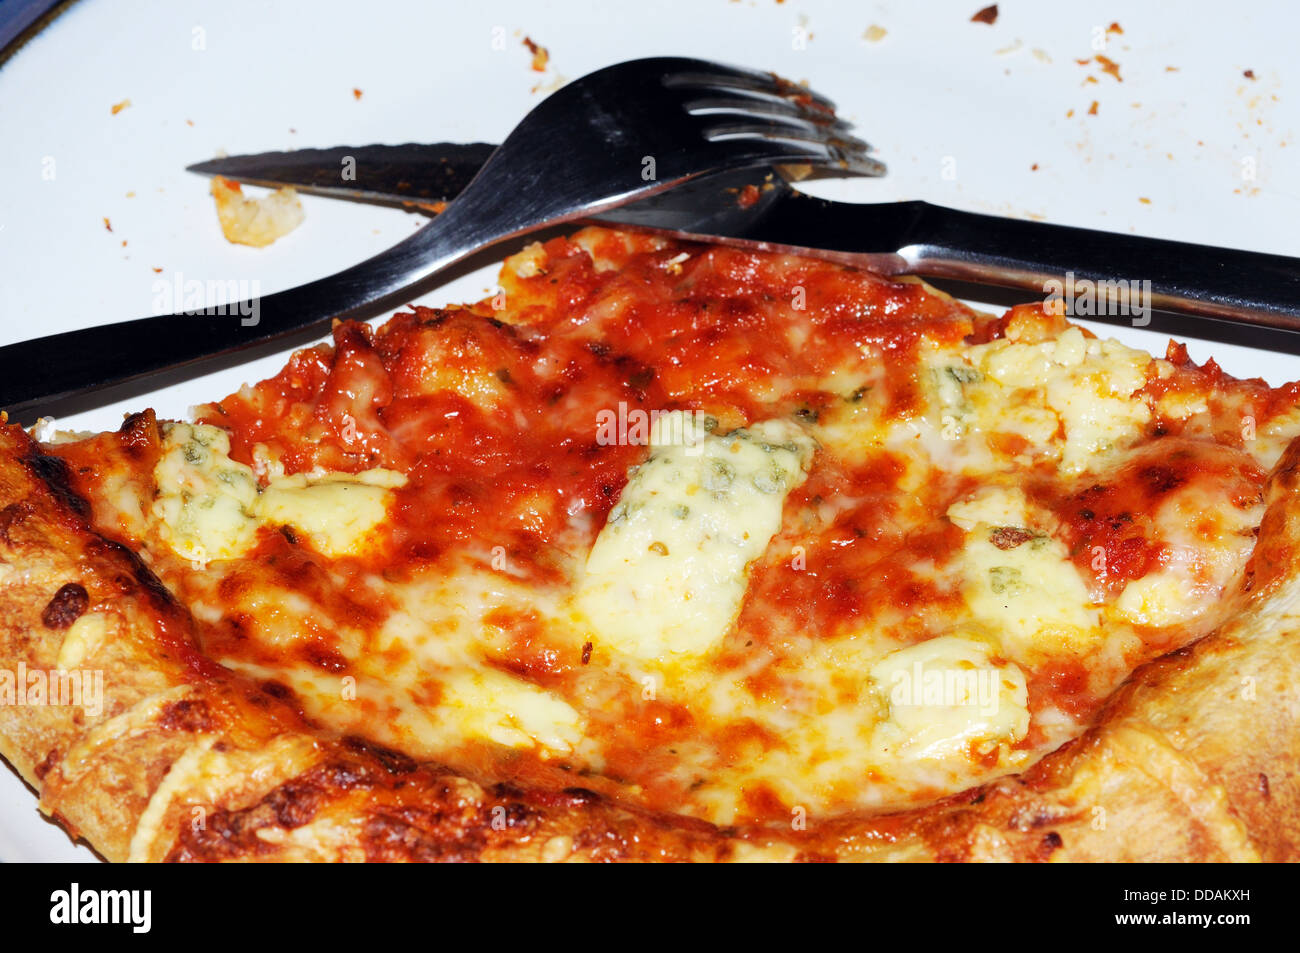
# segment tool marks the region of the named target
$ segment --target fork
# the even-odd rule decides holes
[[[770,74],[693,59],[660,57],[629,61],[596,71],[558,90],[532,110],[508,136],[457,200],[418,232],[380,254],[334,275],[252,301],[228,304],[218,316],[205,311],[158,316],[78,330],[0,348],[0,406],[13,417],[41,406],[171,371],[192,372],[241,350],[319,327],[330,318],[348,318],[384,304],[489,245],[619,206],[708,173],[784,163],[807,163],[862,175],[882,175],[885,167],[869,157],[867,144],[851,136],[826,97]],[[48,354],[60,355],[51,367]]]

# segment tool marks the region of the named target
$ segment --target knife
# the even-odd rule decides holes
[[[1153,309],[1230,323],[1214,330],[1198,319],[1180,331],[1206,336],[1294,351],[1300,350],[1300,336],[1257,333],[1264,329],[1300,332],[1300,259],[965,212],[918,201],[877,204],[845,203],[809,197],[790,187],[783,175],[747,170],[701,179],[594,217],[605,224],[665,230],[681,237],[805,254],[867,268],[888,276],[906,275],[1023,290],[1059,298],[1070,316],[1139,327],[1150,325]],[[484,143],[442,143],[299,150],[222,158],[189,166],[191,172],[223,175],[256,185],[297,187],[323,194],[413,204],[451,200],[468,183],[495,147]]]

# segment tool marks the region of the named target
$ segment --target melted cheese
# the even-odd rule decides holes
[[[154,473],[158,491],[152,510],[162,538],[176,554],[201,566],[212,560],[235,558],[250,550],[261,526],[289,525],[303,532],[324,555],[339,556],[357,551],[374,528],[383,521],[391,498],[391,490],[406,483],[405,475],[379,468],[355,474],[327,473],[301,474],[275,479],[262,491],[251,468],[231,459],[229,437],[222,429],[210,425],[174,423],[163,426],[163,451]]]
[[[1002,746],[1009,746],[1026,735],[1029,725],[1026,681],[1020,667],[1008,661],[994,662],[988,645],[960,636],[944,635],[890,653],[870,668],[870,676],[888,704],[888,716],[877,726],[873,740],[877,747],[906,760],[949,760],[982,757]]]
[[[1195,581],[1183,567],[1157,571],[1128,583],[1115,604],[1115,608],[1127,621],[1144,626],[1166,626],[1182,621],[1192,614],[1200,595]]]
[[[68,630],[59,651],[56,663],[58,669],[66,671],[77,668],[105,642],[109,635],[109,616],[102,612],[89,612],[78,618]]]
[[[335,647],[350,658],[346,676],[297,667],[286,670],[235,661],[230,663],[256,679],[282,678],[300,695],[312,716],[335,725],[349,726],[423,758],[451,758],[470,741],[515,749],[535,749],[543,758],[570,753],[586,735],[585,719],[561,694],[489,665],[481,639],[492,626],[488,620],[494,609],[522,604],[527,599],[535,606],[545,605],[536,592],[504,574],[468,565],[445,577],[417,579],[405,585],[385,587],[395,596],[396,608],[373,635],[335,622]],[[238,609],[259,619],[259,639],[268,646],[291,647],[322,613],[320,607],[302,594],[265,584],[238,604]],[[219,614],[217,593],[211,590],[195,605],[198,612]]]
[[[588,556],[585,576],[576,601],[603,643],[644,661],[705,654],[720,642],[738,614],[748,581],[748,566],[762,554],[780,526],[784,500],[791,489],[803,482],[812,457],[813,442],[791,421],[770,420],[723,436],[710,435],[695,418],[676,412],[657,418],[651,432],[651,443],[659,448],[633,473]],[[664,437],[669,432],[679,432],[686,438],[674,446]]]
[[[1136,393],[1144,384],[1151,357],[1113,340],[1088,339],[1074,327],[1057,337],[1031,343],[1005,338],[970,348],[932,347],[921,349],[921,381],[928,404],[927,413],[886,421],[881,429],[886,446],[913,457],[921,453],[918,486],[931,465],[979,476],[1040,460],[1053,461],[1063,476],[1098,468],[1104,457],[1141,439],[1152,412],[1145,398]],[[999,434],[1022,438],[1026,445],[1024,456],[1010,459],[994,449],[987,438]]]
[[[1162,566],[1128,583],[1112,607],[1122,619],[1139,626],[1185,625],[1201,617],[1209,617],[1221,604],[1224,591],[1232,583],[1255,546],[1255,528],[1260,525],[1265,507],[1262,499],[1245,506],[1226,504],[1224,480],[1207,473],[1203,478],[1190,480],[1167,495],[1149,516],[1164,547]]]
[[[1150,356],[1112,340],[1086,339],[1078,328],[1070,328],[1055,338],[1033,344],[1001,339],[971,349],[970,362],[1004,390],[1001,395],[982,404],[986,416],[995,415],[1008,403],[1018,403],[1016,391],[1039,391],[1043,405],[1058,416],[1063,432],[1060,468],[1063,473],[1078,473],[1091,467],[1095,456],[1120,447],[1140,436],[1152,413],[1143,398],[1132,396],[1145,382]],[[1030,437],[1042,437],[1041,430]]]
[[[263,248],[297,228],[304,221],[305,213],[295,190],[284,186],[260,198],[252,198],[244,194],[239,184],[215,175],[210,187],[223,233],[229,242]]]
[[[448,709],[446,715],[456,722],[454,730],[464,737],[484,738],[504,746],[517,748],[538,745],[548,753],[569,753],[582,737],[582,720],[577,711],[564,701],[538,687],[494,670],[483,669],[476,671],[453,672],[443,683],[443,703]]]
[[[1033,525],[1027,502],[1019,488],[986,487],[971,499],[954,504],[947,513],[967,533],[955,564],[962,580],[962,593],[973,621],[1001,635],[1002,642],[1015,659],[1039,660],[1049,654],[1082,652],[1099,636],[1100,612],[1091,605],[1090,595],[1064,544]],[[1021,531],[1011,536],[998,530]]]
[[[1255,427],[1254,439],[1244,439],[1245,447],[1265,470],[1271,470],[1279,460],[1289,444],[1300,434],[1300,407],[1294,407],[1277,414]]]
[[[1028,500],[1018,488],[996,485],[991,485],[979,488],[967,497],[950,505],[946,514],[952,522],[967,532],[973,531],[981,524],[990,527],[1028,527],[1030,523]]]
[[[308,535],[317,549],[326,555],[339,556],[354,552],[373,529],[384,520],[391,497],[390,490],[406,483],[403,475],[385,470],[371,470],[353,474],[327,474],[314,478],[297,475],[274,480],[262,493],[253,509],[256,517],[265,523],[290,526]]]

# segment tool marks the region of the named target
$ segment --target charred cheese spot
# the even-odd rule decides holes
[[[42,623],[46,628],[60,630],[70,628],[85,612],[89,603],[87,591],[80,583],[69,583],[59,588],[42,613]]]

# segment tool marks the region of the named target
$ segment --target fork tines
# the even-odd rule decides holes
[[[885,170],[883,165],[869,157],[870,145],[850,133],[851,124],[835,115],[833,102],[815,91],[771,73],[703,63],[699,67],[674,70],[663,77],[664,88],[699,94],[685,99],[681,106],[687,113],[704,121],[701,130],[705,138],[713,142],[741,139],[758,139],[769,142],[785,142],[824,149],[829,160],[847,171],[867,175],[882,175]]]

